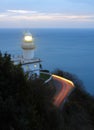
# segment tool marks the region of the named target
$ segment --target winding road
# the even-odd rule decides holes
[[[52,75],[53,80],[54,80],[57,91],[57,92],[54,97],[53,102],[54,105],[58,107],[60,107],[65,100],[73,89],[74,89],[74,85],[72,81],[66,79],[56,75]]]

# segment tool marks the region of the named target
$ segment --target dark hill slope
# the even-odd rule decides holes
[[[40,79],[33,80],[28,78],[28,74],[24,74],[24,73],[20,65],[14,65],[11,61],[10,55],[5,54],[5,55],[0,54],[0,130],[80,130],[94,130],[94,101],[93,97],[92,97],[82,89],[83,86],[81,82],[74,76],[70,74],[59,70],[56,72],[57,74],[72,80],[75,84],[76,88],[68,98],[65,103],[63,107],[57,108],[53,105],[53,97],[56,90],[55,89],[52,82],[48,83],[49,84],[44,84],[44,81]]]
[[[63,107],[60,108],[61,118],[62,118],[61,121],[62,129],[67,130],[94,130],[94,97],[93,97],[84,90],[84,87],[82,81],[77,78],[77,76],[73,75],[70,74],[70,73],[59,70],[58,69],[55,73],[58,75],[66,78],[73,81],[75,85],[75,88],[66,101]]]

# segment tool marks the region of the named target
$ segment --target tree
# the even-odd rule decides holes
[[[45,85],[43,79],[37,79],[33,80],[27,75],[29,74],[24,73],[23,69],[22,69],[20,64],[15,66],[11,60],[11,56],[7,54],[2,55],[0,52],[0,130],[80,130],[94,130],[94,98],[87,93],[86,93],[84,89],[82,89],[83,85],[81,81],[77,79],[78,78],[66,72],[59,70],[55,73],[58,75],[62,76],[71,80],[75,83],[75,89],[67,99],[63,107],[62,108],[58,108],[53,105],[53,99],[55,92],[55,88],[53,82],[53,80]]]
[[[90,94],[85,91],[84,86],[81,80],[78,79],[77,76],[73,75],[68,72],[63,71],[59,70],[56,70],[54,73],[60,76],[68,79],[74,82],[75,88],[67,99],[64,105],[64,106],[61,111],[62,115],[62,121],[61,119],[62,124],[61,126],[63,130],[64,127],[64,130],[93,130],[94,128],[94,97],[90,95]]]
[[[30,129],[37,130],[44,130],[44,128],[48,130],[52,125],[49,119],[53,109],[54,112],[54,107],[52,110],[52,102],[51,97],[53,96],[53,92],[51,90],[50,92],[50,87],[48,85],[44,85],[44,81],[40,79],[33,80],[28,78],[28,74],[25,74],[22,68],[21,69],[21,65],[14,65],[12,61],[11,60],[11,56],[7,54],[2,55],[0,52],[0,130],[12,129],[23,130],[32,130]]]

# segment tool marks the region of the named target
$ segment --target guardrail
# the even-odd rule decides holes
[[[45,84],[49,82],[52,78],[52,74],[50,73],[44,72],[40,72],[40,75],[42,73],[43,74],[51,76],[43,83]]]

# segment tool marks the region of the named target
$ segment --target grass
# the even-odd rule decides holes
[[[48,74],[40,73],[40,78],[44,79],[45,80],[49,79],[50,77],[50,75]]]

